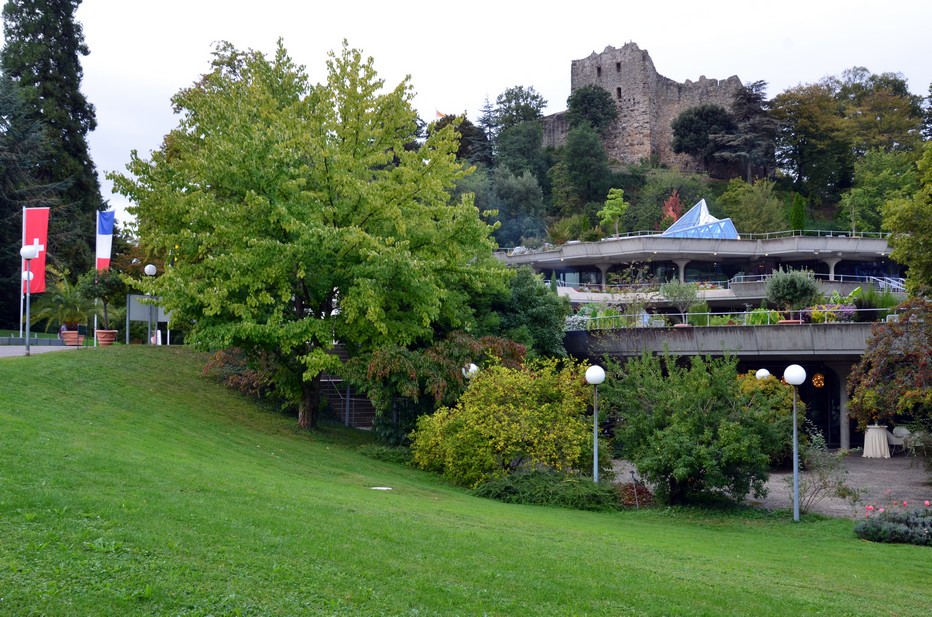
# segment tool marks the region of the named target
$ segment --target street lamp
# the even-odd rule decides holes
[[[38,247],[35,245],[25,245],[20,250],[20,254],[26,263],[26,271],[22,273],[22,277],[26,284],[26,314],[25,323],[26,327],[25,332],[25,355],[30,356],[30,323],[31,281],[33,277],[31,270],[31,260],[38,258]]]
[[[784,374],[784,380],[789,384],[793,386],[793,517],[794,521],[799,521],[799,505],[798,448],[797,407],[797,387],[805,381],[806,377],[805,369],[799,365],[793,364],[786,368]]]
[[[151,303],[151,294],[147,294],[150,299],[149,311],[147,323],[147,338],[148,344],[152,345],[152,311],[153,307]],[[144,268],[144,274],[152,278],[155,275],[157,270],[155,265],[151,264],[147,264]]]
[[[765,379],[770,376],[771,376],[771,374],[767,369],[763,368],[758,370],[755,374],[756,378],[759,380]]]
[[[593,418],[593,481],[598,484],[598,422],[599,418],[598,405],[598,397],[597,386],[605,381],[605,371],[599,365],[595,365],[588,368],[585,375],[586,381],[593,386],[593,403],[594,407]]]
[[[461,369],[463,377],[468,380],[472,379],[476,375],[478,371],[478,366],[470,362]]]

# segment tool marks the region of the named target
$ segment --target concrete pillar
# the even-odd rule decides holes
[[[685,282],[685,266],[692,260],[686,259],[675,259],[671,261],[678,266],[679,276],[680,283]]]
[[[607,273],[610,267],[610,264],[596,264],[600,272],[600,282],[604,289],[607,284]]]
[[[850,432],[850,426],[848,408],[847,381],[854,363],[850,362],[832,362],[825,365],[835,372],[839,381],[839,397],[840,449],[850,449],[851,445]]]
[[[829,269],[829,280],[834,282],[834,270],[836,265],[841,261],[841,257],[831,257],[822,259],[823,263],[827,265]]]

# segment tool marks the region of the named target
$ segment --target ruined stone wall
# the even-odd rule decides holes
[[[600,54],[593,53],[587,58],[571,61],[571,92],[593,83],[610,92],[618,110],[618,118],[604,138],[607,153],[611,159],[631,163],[647,158],[656,157],[660,162],[676,168],[687,169],[691,162],[688,156],[674,154],[671,147],[672,135],[671,122],[684,110],[702,104],[716,104],[730,110],[734,94],[742,84],[736,75],[724,80],[708,79],[703,76],[696,82],[679,83],[658,74],[647,51],[641,49],[634,43],[628,43],[619,49],[609,46]],[[544,146],[558,147],[564,143],[568,127],[562,113],[546,117],[544,121]]]

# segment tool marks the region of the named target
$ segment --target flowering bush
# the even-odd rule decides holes
[[[865,506],[865,518],[855,526],[854,532],[860,538],[875,542],[912,544],[922,546],[932,546],[932,503],[928,500],[924,501],[922,507],[910,509],[908,502],[892,500],[887,507],[876,502]]]
[[[803,309],[800,313],[800,319],[806,323],[854,322],[857,308],[852,304],[822,304]]]

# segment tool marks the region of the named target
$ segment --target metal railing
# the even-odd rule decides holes
[[[861,323],[877,321],[890,321],[890,316],[895,314],[895,309],[873,308],[866,309],[846,308],[827,308],[811,307],[800,311],[792,311],[790,320],[785,319],[783,313],[775,310],[757,309],[741,312],[716,313],[708,312],[690,312],[685,314],[685,325],[700,327],[723,326],[753,326],[772,325],[787,321],[793,322],[798,321],[806,325]],[[595,317],[574,315],[566,319],[565,331],[599,330],[633,328],[666,328],[684,325],[684,316],[679,313],[630,313]],[[809,321],[801,320],[807,311]],[[841,316],[851,317],[846,319]]]
[[[696,239],[730,241],[765,240],[798,237],[809,237],[855,239],[886,239],[890,236],[890,232],[885,232],[825,230],[786,230],[773,232],[740,234],[737,239],[715,238],[698,238]],[[501,247],[495,251],[513,256],[515,249],[522,249],[518,254],[528,254],[557,251],[567,244],[573,245],[591,241],[570,240],[561,245],[547,245],[541,248],[532,249],[524,247]],[[663,232],[642,230],[629,232],[602,238],[594,242],[604,242],[628,238],[649,237],[661,237]],[[662,236],[671,239],[693,239],[676,236]]]
[[[873,284],[881,291],[890,291],[896,293],[905,293],[905,279],[900,277],[883,277],[859,275],[842,275],[836,274],[832,279],[829,274],[813,273],[810,275],[818,281],[825,283]],[[661,283],[657,282],[618,284],[605,284],[583,283],[571,284],[559,279],[556,286],[563,288],[571,288],[581,292],[598,293],[616,293],[620,294],[658,292]],[[766,283],[774,274],[749,275],[745,274],[739,274],[727,280],[720,277],[687,281],[698,284],[700,290],[730,289],[733,284]]]

